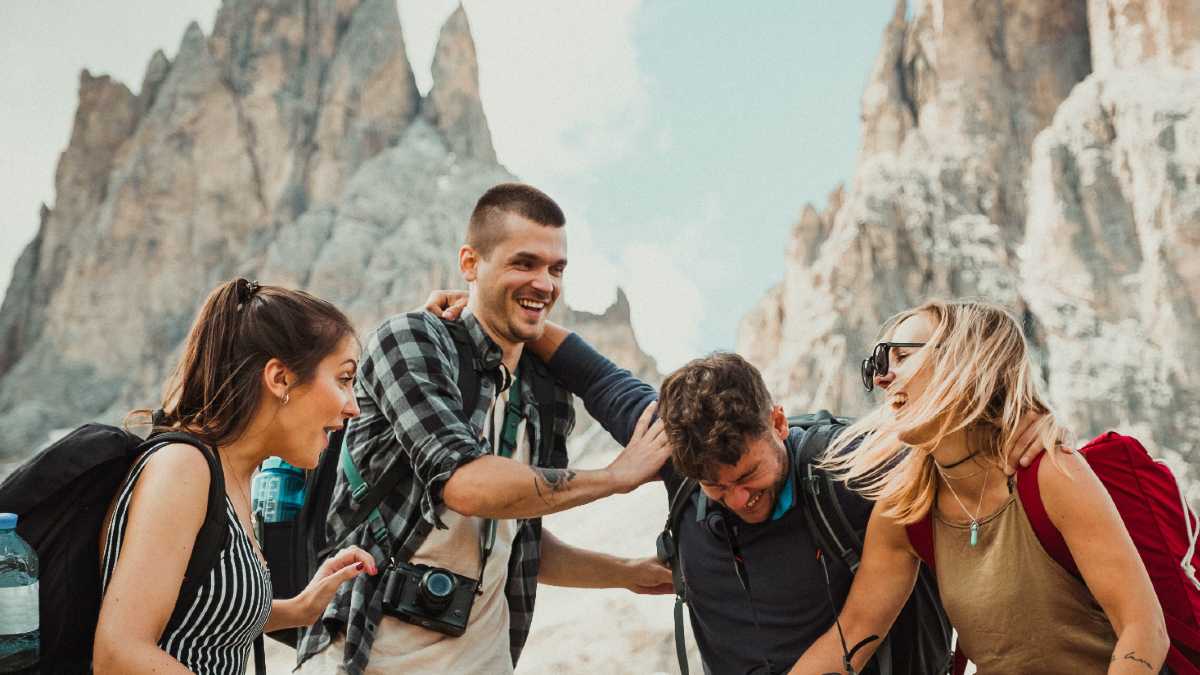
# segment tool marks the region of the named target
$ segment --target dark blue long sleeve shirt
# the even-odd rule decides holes
[[[778,518],[761,523],[745,523],[724,509],[711,509],[734,531],[750,582],[751,594],[744,591],[735,573],[729,544],[711,514],[701,519],[694,500],[682,512],[678,538],[679,551],[687,584],[689,616],[706,672],[721,674],[785,672],[831,624],[847,595],[852,575],[842,564],[830,563],[828,586],[801,508],[792,508]],[[563,343],[549,364],[551,372],[584,401],[587,410],[622,446],[628,443],[644,407],[658,398],[654,388],[618,367],[574,334]],[[870,514],[870,504],[850,491],[839,487],[839,500],[854,527],[864,529]],[[661,472],[670,497],[683,481],[668,463]],[[802,434],[794,429],[788,440],[789,454],[793,454]]]

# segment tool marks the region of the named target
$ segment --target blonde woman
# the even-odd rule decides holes
[[[922,520],[932,509],[937,581],[942,600],[962,646],[980,673],[1159,673],[1169,646],[1162,611],[1144,566],[1106,490],[1079,454],[1065,449],[1067,434],[1039,393],[1026,342],[1017,321],[1002,308],[979,302],[930,302],[889,319],[871,359],[864,364],[864,383],[884,391],[884,403],[847,430],[828,455],[830,467],[878,504],[870,517],[863,559],[837,624],[808,649],[790,672],[803,674],[843,672],[843,646],[887,632],[913,587],[919,562],[905,528]],[[1081,572],[1082,581],[1066,572],[1041,547],[1002,467],[1007,451],[1017,440],[1018,421],[1028,412],[1041,413],[1038,433],[1051,461],[1041,463],[1035,475],[1051,522],[1060,530]],[[878,641],[872,641],[852,656],[856,669],[865,664]],[[840,452],[860,438],[856,451]]]

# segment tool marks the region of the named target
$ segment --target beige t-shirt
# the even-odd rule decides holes
[[[513,674],[509,640],[509,613],[504,590],[507,580],[509,559],[519,521],[501,518],[497,523],[495,543],[485,570],[481,595],[476,597],[464,636],[452,637],[387,616],[383,616],[372,650],[370,663],[371,669],[395,673],[456,673]],[[470,578],[478,578],[480,567],[480,533],[485,519],[469,517],[447,510],[442,518],[448,529],[433,529],[411,559],[412,563],[441,567]],[[531,455],[525,420],[521,420],[513,459],[528,465]],[[508,395],[506,391],[498,398],[491,411],[497,434],[503,425]]]

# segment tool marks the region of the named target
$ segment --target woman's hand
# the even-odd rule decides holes
[[[1034,458],[1046,450],[1040,439],[1041,423],[1045,417],[1042,413],[1027,411],[1019,421],[1020,431],[1018,439],[1010,453],[1003,468],[1007,475],[1013,475],[1019,467],[1028,467]]]
[[[306,587],[294,598],[273,602],[271,615],[264,632],[294,627],[305,627],[315,623],[332,600],[341,584],[363,573],[374,575],[379,573],[373,556],[356,546],[348,546],[323,562]]]
[[[468,292],[459,290],[435,290],[428,297],[422,309],[445,319],[452,320],[458,319],[467,305],[468,299]]]

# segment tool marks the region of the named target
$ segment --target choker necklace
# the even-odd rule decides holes
[[[979,516],[981,512],[982,501],[986,490],[989,475],[985,475],[985,479],[981,489],[976,509],[974,515],[970,512],[955,491],[951,482],[947,479],[946,483],[950,490],[953,497],[963,511],[970,518],[970,525],[969,530],[970,538],[969,542],[970,546],[974,547],[978,544],[979,522]]]
[[[948,465],[943,465],[934,461],[940,469],[952,469],[974,458],[978,454],[978,450],[974,452],[970,452],[967,456]]]

